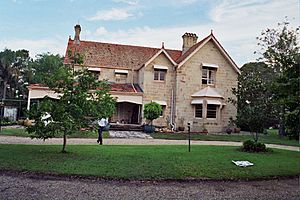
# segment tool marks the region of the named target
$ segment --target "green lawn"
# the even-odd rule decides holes
[[[3,129],[0,134],[1,135],[8,135],[15,136],[26,137],[30,137],[30,133],[29,135],[26,131],[26,129],[22,129],[10,128],[8,129]],[[79,131],[67,137],[72,138],[96,138],[98,137],[98,133],[97,130],[93,130],[95,131]],[[105,131],[103,133],[103,137],[105,138],[109,138],[109,133]],[[56,135],[56,137],[62,137],[62,134],[58,134],[60,135]]]
[[[66,154],[58,153],[61,149],[61,145],[0,145],[0,170],[16,170],[51,173],[58,174],[85,175],[109,178],[142,179],[178,179],[201,178],[226,179],[245,178],[262,178],[278,176],[294,176],[299,174],[300,170],[300,161],[299,152],[280,150],[274,149],[273,152],[263,153],[247,153],[239,151],[237,147],[219,146],[192,146],[192,151],[189,153],[186,146],[111,146],[89,145],[70,145],[66,148],[70,152]],[[234,160],[247,160],[254,163],[254,166],[245,168],[235,166],[231,161]]]
[[[231,141],[242,142],[247,140],[252,139],[252,137],[249,133],[249,135],[239,134],[241,135],[229,135],[225,133],[221,135],[210,134],[206,135],[202,134],[191,134],[191,139],[194,140],[215,141]],[[295,146],[299,146],[299,141],[295,140],[291,140],[286,137],[279,137],[277,133],[277,130],[268,130],[268,135],[260,134],[259,141],[264,143],[273,144],[277,144]],[[153,138],[160,139],[167,139],[184,140],[188,139],[188,134],[178,133],[155,133],[151,135]]]

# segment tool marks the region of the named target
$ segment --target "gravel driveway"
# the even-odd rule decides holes
[[[208,181],[186,182],[178,182],[170,181],[162,182],[118,181],[109,181],[97,179],[79,178],[48,176],[44,177],[40,175],[9,172],[0,172],[0,199],[11,200],[30,200],[34,199],[38,200],[57,199],[76,199],[80,200],[97,199],[171,199],[234,199],[242,200],[253,199],[267,200],[277,199],[284,200],[282,199],[295,200],[300,198],[299,185],[299,178],[294,178],[279,180],[251,181]]]
[[[127,139],[119,138],[110,138],[106,139],[103,139],[103,144],[106,145],[187,145],[189,141],[185,140],[175,140],[157,139],[125,138]],[[45,141],[36,139],[32,139],[27,137],[22,137],[10,136],[0,135],[0,144],[33,144],[37,145],[44,144],[62,144],[62,138],[53,138]],[[195,140],[190,142],[193,145],[211,145],[232,146],[241,146],[243,142],[220,141],[197,141]],[[71,138],[67,139],[67,144],[97,144],[95,139]],[[270,148],[275,148],[295,151],[299,151],[299,147],[271,144],[265,144]]]

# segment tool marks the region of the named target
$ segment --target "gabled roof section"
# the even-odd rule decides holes
[[[218,41],[212,33],[211,34],[191,47],[190,49],[177,60],[176,61],[178,64],[178,68],[179,68],[186,62],[197,52],[208,42],[211,40],[213,41],[222,54],[231,65],[235,71],[239,74],[241,73],[238,67],[231,57],[229,55]]]
[[[191,95],[193,97],[209,97],[220,98],[224,98],[216,89],[209,86],[205,87],[204,89],[202,89],[199,91]]]
[[[187,51],[176,60],[177,63],[180,64],[181,64],[181,62],[185,61],[187,57],[189,57],[198,47],[204,43],[206,43],[208,39],[211,36],[209,35],[188,49],[188,51]]]
[[[156,54],[162,49],[148,47],[127,45],[115,44],[98,42],[88,41],[80,41],[80,44],[75,44],[73,40],[69,39],[64,62],[66,64],[70,64],[70,60],[67,53],[71,50],[73,52],[77,52],[84,55],[84,61],[83,65],[88,67],[93,66],[110,68],[119,69],[132,69],[136,70],[140,68]],[[168,55],[173,61],[179,58],[182,52],[178,50],[165,49],[165,51]]]
[[[173,65],[177,65],[177,64],[167,52],[164,48],[161,48],[160,51],[159,51],[151,58],[143,65],[145,66],[149,64],[162,53],[166,56]]]

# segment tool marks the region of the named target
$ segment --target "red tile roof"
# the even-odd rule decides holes
[[[70,60],[68,57],[68,52],[70,49],[73,53],[75,51],[79,53],[84,55],[84,66],[93,66],[114,68],[133,69],[138,69],[144,64],[160,50],[159,48],[155,48],[138,46],[127,45],[104,43],[100,42],[84,41],[80,41],[80,45],[74,44],[74,40],[69,39],[64,62],[66,64],[70,64]],[[178,50],[165,49],[173,60],[177,60],[181,55],[182,51]]]
[[[112,83],[110,85],[111,87],[111,91],[114,92],[124,92],[135,93],[142,92],[139,87],[134,86],[136,85],[130,84],[129,83],[123,84]]]
[[[140,87],[136,84],[125,83],[125,84],[110,83],[111,92],[117,92],[134,93],[141,93],[143,92]],[[50,88],[42,84],[30,84],[28,87],[29,90],[51,90]]]

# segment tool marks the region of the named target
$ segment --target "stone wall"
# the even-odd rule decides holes
[[[169,116],[170,118],[171,100],[171,95],[175,79],[175,68],[173,65],[165,55],[166,54],[162,53],[160,55],[149,64],[142,69],[144,73],[143,72],[142,80],[139,80],[142,84],[144,92],[143,99],[143,105],[152,101],[164,101],[168,104],[167,105],[164,112],[164,116],[154,120],[154,125],[161,126],[168,126],[167,119]],[[154,65],[160,65],[167,66],[168,68],[165,79],[165,81],[160,81],[154,80]]]
[[[206,44],[197,52],[182,66],[177,70],[177,81],[176,104],[176,122],[178,126],[183,121],[185,127],[188,121],[193,123],[191,131],[196,132],[202,131],[204,125],[206,129],[210,132],[218,132],[222,131],[227,124],[230,117],[236,117],[236,108],[232,104],[228,102],[228,98],[234,98],[234,97],[230,89],[237,86],[237,74],[232,67],[224,57],[214,43],[210,41]],[[194,107],[191,103],[192,99],[191,95],[208,86],[206,85],[202,85],[202,70],[201,63],[209,63],[214,64],[219,66],[216,73],[216,81],[214,86],[220,93],[226,101],[226,105],[221,108],[220,112],[220,116],[216,120],[198,119],[194,117]]]

